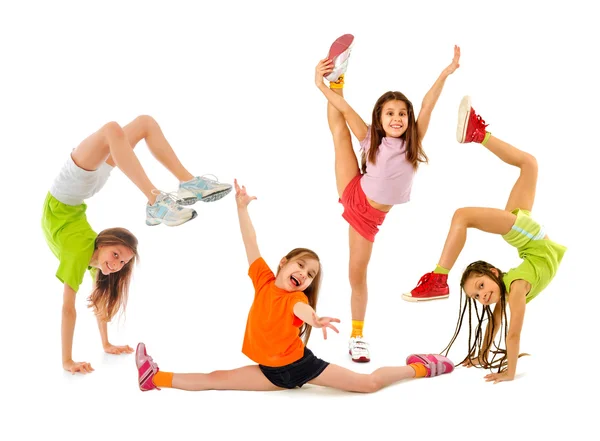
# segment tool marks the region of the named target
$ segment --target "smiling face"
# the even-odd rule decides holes
[[[398,100],[391,100],[383,103],[381,114],[381,125],[387,137],[393,137],[397,138],[403,135],[406,131],[408,127],[408,110],[405,102]]]
[[[123,245],[108,245],[106,246],[100,246],[97,251],[95,262],[95,266],[100,269],[103,274],[106,275],[120,271],[134,256],[134,252],[129,248]]]
[[[288,260],[284,257],[280,262],[280,269],[276,277],[275,285],[280,288],[290,292],[303,291],[309,287],[317,275],[320,269],[320,265],[317,260],[306,255],[301,255]]]
[[[474,273],[466,279],[463,288],[467,296],[478,301],[483,305],[491,305],[497,303],[500,299],[501,295],[500,292],[500,288],[496,282],[489,276],[476,273]],[[499,275],[497,268],[492,268],[491,271],[497,276]]]

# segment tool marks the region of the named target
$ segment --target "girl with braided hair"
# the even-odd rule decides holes
[[[548,286],[554,277],[567,248],[549,239],[542,226],[532,219],[531,212],[535,196],[538,168],[535,157],[497,138],[486,130],[487,124],[472,108],[470,98],[466,95],[460,105],[458,115],[457,140],[461,143],[478,142],[504,162],[520,168],[520,174],[513,187],[504,210],[492,208],[470,207],[457,209],[454,214],[446,241],[438,264],[433,272],[425,274],[410,293],[403,294],[403,299],[412,302],[445,298],[449,296],[447,277],[465,244],[467,228],[475,228],[487,232],[501,235],[505,241],[516,248],[523,263],[505,273],[491,264],[481,261],[469,264],[461,278],[461,302],[463,290],[466,296],[462,306],[454,336],[442,353],[447,354],[459,334],[465,314],[468,310],[469,326],[474,309],[477,321],[474,334],[469,336],[468,354],[460,364],[498,370],[485,376],[486,381],[500,382],[513,380],[516,372],[517,361],[520,356],[520,337],[526,305]],[[495,343],[497,332],[502,329],[500,342]],[[474,300],[484,305],[482,312],[477,308]],[[486,319],[488,323],[483,333],[482,324]],[[505,342],[505,348],[501,347],[502,337]],[[510,319],[506,318],[509,305]]]

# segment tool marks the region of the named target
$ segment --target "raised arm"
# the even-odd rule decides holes
[[[247,207],[251,201],[256,199],[256,196],[248,196],[245,186],[240,187],[235,178],[234,182],[236,193],[236,201],[240,228],[248,260],[248,264],[250,265],[257,259],[261,257],[256,238],[256,234],[249,215]]]
[[[94,370],[88,362],[75,362],[72,358],[72,348],[76,316],[75,301],[76,293],[66,282],[64,285],[61,329],[62,351],[62,358],[63,368],[73,374],[77,372],[86,373],[91,372]]]
[[[430,121],[432,112],[443,89],[447,77],[455,71],[459,67],[460,49],[456,44],[454,47],[454,57],[450,65],[444,69],[432,87],[423,98],[421,109],[417,118],[417,128],[420,141],[423,139],[427,131]]]
[[[312,307],[306,303],[302,302],[297,302],[294,306],[293,310],[294,314],[304,322],[314,328],[323,328],[323,333],[324,339],[327,339],[327,333],[326,329],[329,328],[333,329],[336,333],[340,333],[335,326],[330,323],[335,322],[339,324],[340,320],[336,318],[326,317],[318,317],[316,313]]]
[[[368,130],[368,126],[347,102],[342,95],[335,92],[325,85],[324,80],[324,76],[332,72],[333,68],[332,60],[322,59],[318,64],[315,70],[315,81],[316,85],[325,96],[329,103],[334,107],[342,114],[354,136],[360,141],[364,140],[367,135]]]
[[[515,376],[520,347],[520,337],[523,324],[526,306],[526,296],[530,289],[531,285],[525,280],[516,280],[511,283],[509,299],[510,318],[506,343],[507,351],[507,367],[505,371],[499,373],[489,374],[485,377],[486,381],[494,381],[494,383],[513,380]]]

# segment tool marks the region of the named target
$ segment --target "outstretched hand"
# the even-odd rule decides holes
[[[319,87],[324,84],[324,79],[323,81],[324,76],[329,75],[333,70],[334,65],[332,60],[327,58],[320,60],[315,69],[315,83],[317,87]]]
[[[454,47],[454,56],[452,61],[450,65],[449,66],[445,68],[443,72],[446,76],[452,74],[459,67],[460,67],[459,63],[460,57],[460,47],[456,45]]]
[[[248,196],[245,186],[240,187],[238,184],[237,179],[234,179],[234,184],[236,192],[236,203],[238,208],[242,208],[247,207],[249,203],[253,200],[258,199],[254,196]]]
[[[337,333],[339,333],[338,329],[334,325],[330,324],[333,322],[340,323],[340,320],[336,318],[326,317],[319,317],[313,312],[313,320],[314,322],[313,327],[317,328],[321,328],[323,331],[323,336],[326,341],[327,337],[327,328],[331,329]]]

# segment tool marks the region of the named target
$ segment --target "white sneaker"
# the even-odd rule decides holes
[[[351,337],[349,343],[349,354],[351,355],[352,361],[357,362],[370,362],[370,355],[369,344],[360,337]]]
[[[230,193],[232,189],[232,185],[227,183],[222,183],[213,175],[203,175],[186,182],[181,183],[177,192],[177,203],[181,205],[191,205],[200,200],[204,202],[210,202],[218,200]],[[213,176],[215,179],[211,179],[205,176]]]
[[[346,72],[348,65],[348,61],[353,46],[354,36],[350,34],[345,34],[337,39],[331,46],[328,56],[328,58],[332,60],[334,65],[331,73],[325,77],[327,81],[333,82],[337,81],[341,75]]]
[[[146,224],[150,226],[154,226],[162,223],[168,226],[177,226],[194,219],[197,215],[196,211],[192,209],[182,207],[176,203],[177,197],[169,193],[167,193],[157,190],[153,190],[153,194],[158,194],[154,205],[146,204]]]

